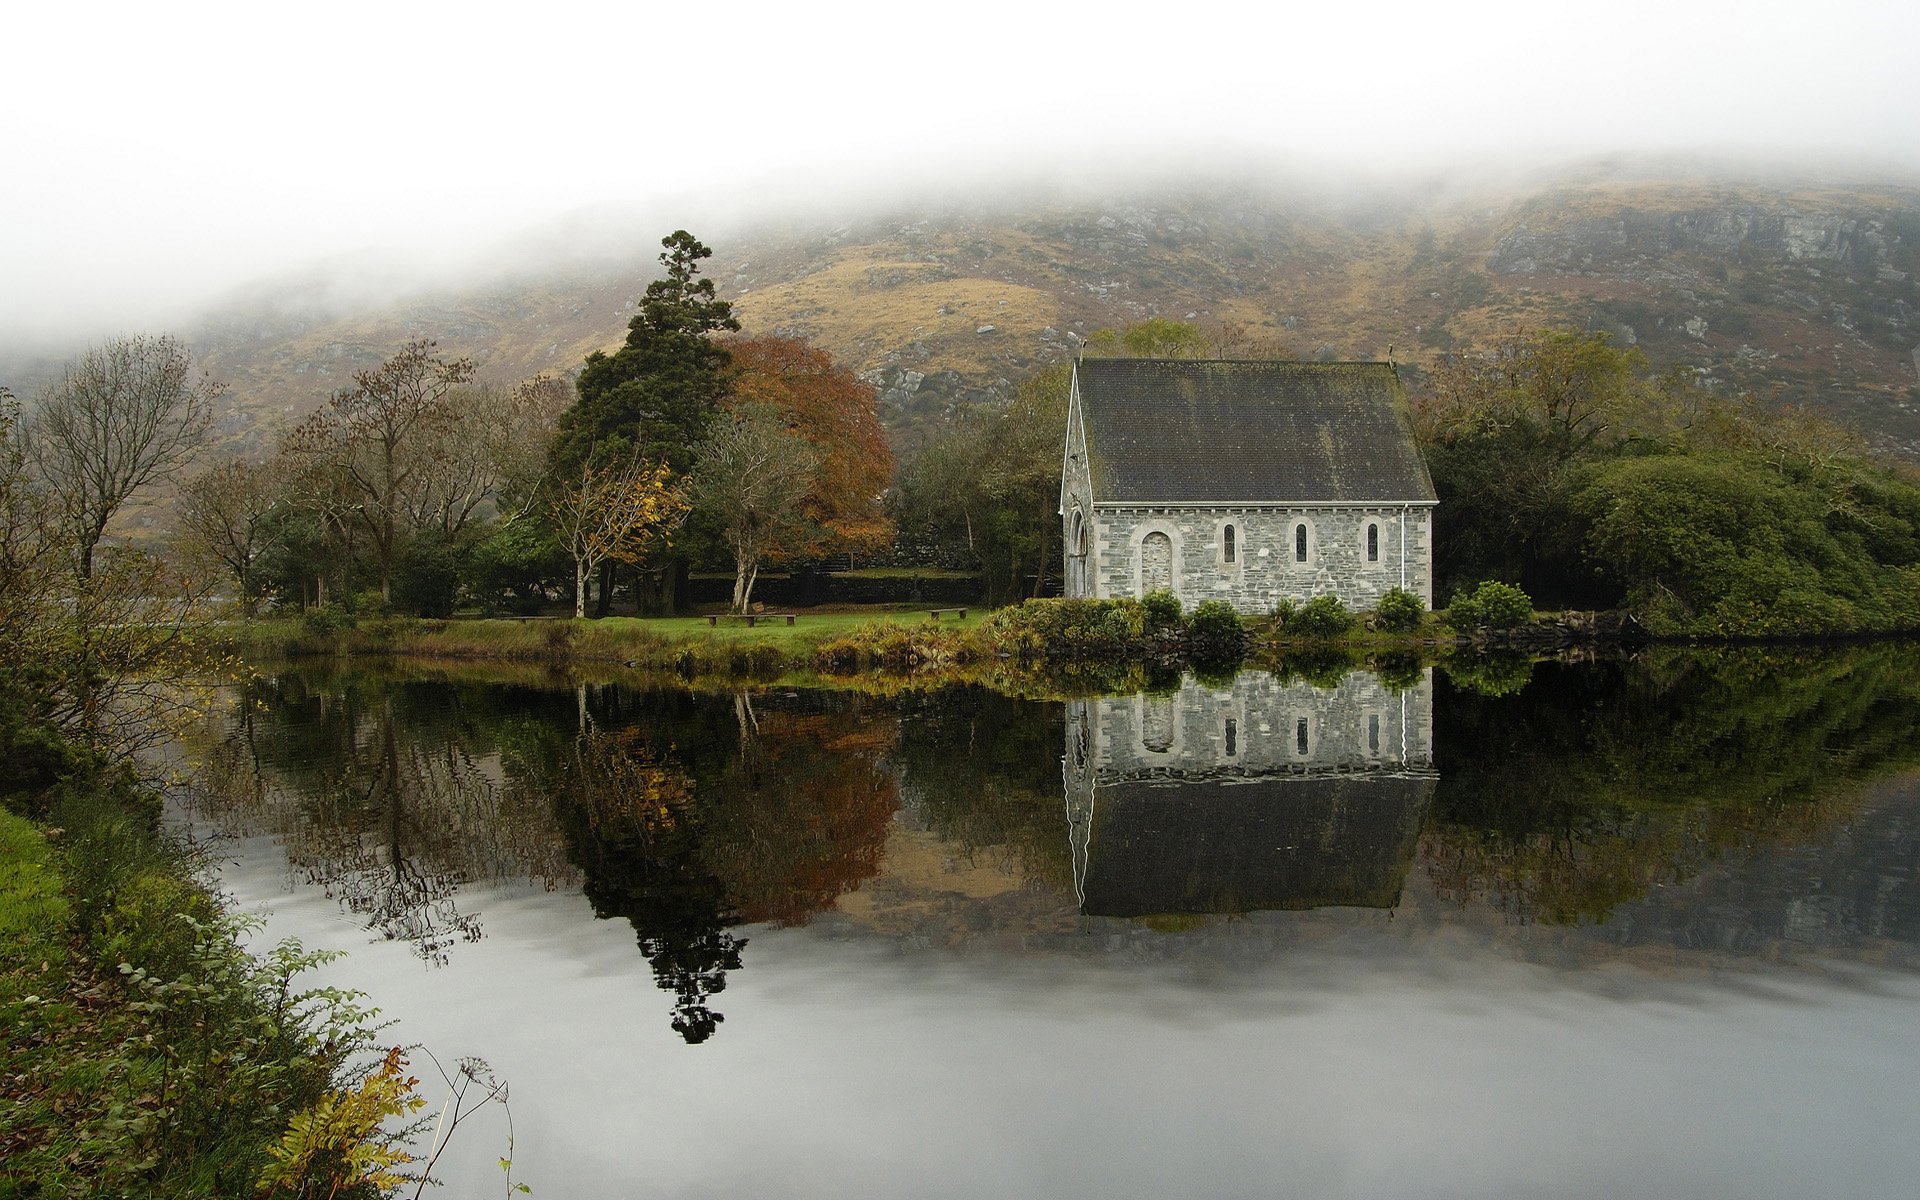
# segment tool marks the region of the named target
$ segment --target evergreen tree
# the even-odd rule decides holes
[[[647,285],[624,345],[611,356],[599,351],[589,356],[577,382],[577,403],[562,416],[553,449],[553,465],[560,478],[573,478],[590,458],[615,455],[664,462],[678,475],[691,468],[693,447],[699,443],[728,386],[729,352],[710,337],[715,331],[740,329],[728,302],[716,299],[713,281],[698,277],[700,260],[711,257],[712,251],[683,229],[662,239],[665,277]]]

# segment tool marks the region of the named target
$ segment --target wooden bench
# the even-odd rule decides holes
[[[968,609],[964,607],[959,608],[937,609],[930,610],[930,619],[936,621],[940,619],[943,614],[956,614],[958,619],[964,621],[967,615]]]
[[[750,628],[755,627],[757,621],[772,621],[778,619],[784,619],[784,623],[788,626],[794,626],[796,614],[792,613],[750,613],[745,615],[746,625]],[[717,627],[719,615],[710,613],[707,618],[710,628]]]

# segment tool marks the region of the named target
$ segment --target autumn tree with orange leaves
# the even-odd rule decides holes
[[[893,527],[880,501],[892,478],[894,459],[878,414],[876,390],[819,348],[800,338],[762,336],[728,340],[734,375],[724,406],[734,412],[762,404],[781,412],[791,429],[812,445],[818,458],[812,480],[799,505],[807,520],[801,533],[783,547],[784,557],[793,560],[817,559],[833,553],[879,551],[891,546]]]

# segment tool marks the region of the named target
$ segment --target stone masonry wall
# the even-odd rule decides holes
[[[1189,609],[1204,601],[1221,598],[1245,614],[1267,613],[1284,597],[1300,601],[1322,594],[1336,594],[1354,611],[1371,610],[1388,589],[1402,585],[1432,606],[1432,508],[1383,506],[1362,508],[1238,509],[1100,509],[1095,517],[1091,594],[1106,598],[1140,596],[1141,543],[1150,533],[1163,533],[1172,541],[1176,593]],[[1304,524],[1308,531],[1307,561],[1296,559],[1295,529]],[[1378,528],[1379,560],[1367,561],[1367,526]],[[1225,529],[1234,528],[1234,560],[1225,560]],[[1402,539],[1403,518],[1406,550],[1403,582]]]

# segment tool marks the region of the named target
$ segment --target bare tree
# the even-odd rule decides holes
[[[404,539],[427,503],[432,473],[424,468],[430,458],[426,445],[451,419],[447,393],[471,379],[474,369],[470,359],[442,360],[430,340],[412,341],[378,368],[355,373],[353,389],[336,393],[325,407],[295,432],[291,445],[296,455],[312,460],[331,458],[347,491],[353,496],[353,513],[366,528],[378,563],[382,598],[390,600],[394,566]]]
[[[279,502],[272,465],[229,460],[192,477],[183,485],[178,516],[177,540],[190,557],[216,564],[234,579],[243,615],[253,616],[258,596],[254,573],[256,561],[274,545],[268,533],[268,518]]]
[[[193,454],[211,423],[213,401],[224,389],[204,376],[192,373],[188,350],[178,339],[164,335],[113,338],[67,365],[60,382],[49,386],[31,422],[30,439],[35,464],[47,488],[57,497],[72,540],[76,571],[84,579],[93,574],[95,549],[116,512],[137,490],[171,476]]]
[[[747,405],[717,422],[698,449],[692,494],[696,504],[717,517],[737,563],[731,611],[744,612],[761,563],[779,552],[783,542],[804,528],[808,520],[801,504],[811,488],[819,461],[818,453],[806,439],[789,428],[779,411],[767,405]]]

